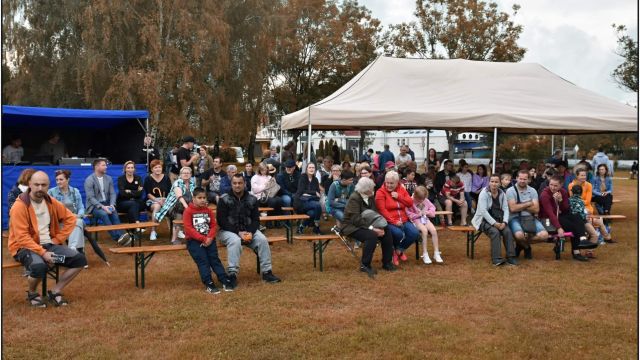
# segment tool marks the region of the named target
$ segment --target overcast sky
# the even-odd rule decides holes
[[[496,0],[502,10],[512,14],[511,6],[516,3],[522,6],[513,20],[524,27],[518,44],[528,49],[522,62],[533,62],[538,63],[574,84],[622,102],[637,104],[636,94],[623,91],[613,81],[610,75],[614,68],[621,63],[622,58],[615,54],[616,44],[616,35],[611,27],[613,23],[626,25],[635,39],[637,32],[637,0]],[[414,21],[415,0],[360,0],[359,3],[370,9],[374,17],[380,19],[384,25]]]

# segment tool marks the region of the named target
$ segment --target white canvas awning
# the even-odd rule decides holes
[[[313,130],[366,129],[402,129],[413,128],[446,129],[470,131],[491,131],[495,128],[502,133],[566,134],[618,132],[636,132],[638,127],[637,109],[579,87],[554,74],[539,64],[531,63],[503,63],[460,60],[433,60],[380,57],[333,94],[311,106],[284,116],[282,120],[282,130],[308,128],[310,120]]]

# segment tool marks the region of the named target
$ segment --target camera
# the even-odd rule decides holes
[[[65,262],[65,255],[61,255],[53,253],[51,257],[52,258],[52,262],[56,264],[60,264]]]

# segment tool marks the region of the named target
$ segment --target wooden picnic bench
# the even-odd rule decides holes
[[[309,216],[305,214],[293,214],[291,215],[283,215],[261,216],[260,219],[261,222],[274,221],[282,221],[286,231],[286,236],[288,243],[292,244],[293,240],[292,238],[293,232],[293,227],[291,221],[308,220]]]
[[[483,232],[476,230],[473,226],[467,225],[465,226],[450,226],[446,227],[446,229],[457,232],[461,232],[465,233],[466,237],[466,255],[472,259],[474,259],[475,243]]]
[[[138,245],[140,246],[142,240],[138,233],[138,229],[148,228],[158,226],[158,223],[154,222],[141,222],[137,223],[125,223],[113,225],[100,225],[84,227],[86,231],[91,234],[96,234],[102,231],[106,231],[125,230],[131,237],[131,246],[135,246],[135,240],[138,239]]]
[[[48,264],[47,263],[48,267],[46,275],[42,281],[42,295],[46,297],[47,291],[47,278],[51,278],[57,283],[59,279],[59,264]],[[2,264],[2,269],[20,268],[20,267],[24,268],[22,264],[18,262],[13,261],[6,264]]]
[[[146,246],[130,247],[110,248],[109,251],[115,254],[134,254],[135,282],[135,286],[144,289],[145,287],[145,270],[152,257],[157,253],[162,252],[182,251],[187,249],[185,244],[181,244],[177,245],[160,245]],[[287,241],[287,238],[280,236],[274,236],[267,239],[270,245],[277,242]],[[260,260],[256,251],[252,250],[256,255],[257,271],[259,275],[260,272]],[[216,241],[216,246],[220,248],[225,246]]]
[[[334,234],[328,234],[324,235],[299,235],[292,238],[295,240],[312,242],[313,248],[313,265],[316,269],[317,257],[319,264],[319,268],[322,273],[323,269],[323,253],[325,249],[328,245],[331,240],[341,239],[338,235]]]

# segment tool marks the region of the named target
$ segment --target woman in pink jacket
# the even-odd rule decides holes
[[[428,190],[423,185],[416,188],[412,197],[414,204],[412,207],[406,207],[406,214],[421,234],[423,246],[423,253],[422,258],[424,263],[428,265],[432,263],[427,250],[427,246],[428,234],[431,234],[434,251],[434,259],[437,264],[444,264],[439,251],[439,245],[437,231],[435,227],[429,219],[435,217],[436,208],[428,199]]]

